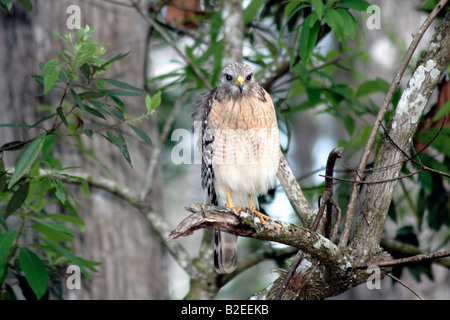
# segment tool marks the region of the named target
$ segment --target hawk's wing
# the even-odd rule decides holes
[[[207,190],[208,197],[211,204],[218,205],[217,196],[214,187],[214,174],[212,166],[214,131],[210,124],[208,117],[212,107],[216,92],[216,88],[207,93],[197,102],[198,106],[197,110],[191,116],[200,122],[200,132],[198,137],[197,146],[202,155],[202,164],[201,169],[202,187]]]

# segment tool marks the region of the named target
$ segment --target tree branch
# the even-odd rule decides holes
[[[337,246],[328,239],[317,233],[295,225],[280,221],[271,219],[262,225],[258,218],[254,218],[251,214],[244,212],[237,213],[235,210],[223,207],[219,207],[198,203],[194,203],[185,207],[186,210],[193,213],[182,221],[170,234],[168,240],[172,240],[183,236],[187,236],[191,234],[196,230],[204,228],[219,230],[245,237],[268,241],[272,241],[288,245],[302,250],[321,262],[328,268],[337,272],[345,272],[346,268],[351,268],[351,264],[349,259],[344,253],[339,250]]]
[[[309,227],[311,224],[317,212],[316,210],[312,209],[308,201],[304,195],[290,166],[287,160],[283,154],[280,160],[279,170],[278,168],[277,176],[280,182],[282,187],[285,192],[288,199],[299,219],[303,227]]]
[[[450,257],[450,249],[445,251],[441,251],[427,254],[420,254],[410,257],[395,259],[388,261],[384,261],[376,264],[377,266],[382,267],[390,267],[398,265],[413,264],[419,263],[436,259],[440,259]],[[354,268],[358,269],[364,269],[370,266],[365,264],[363,265],[359,265]],[[373,265],[375,264],[370,264]]]

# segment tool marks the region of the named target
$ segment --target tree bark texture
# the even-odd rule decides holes
[[[95,28],[94,36],[96,41],[106,43],[107,57],[111,58],[120,53],[131,52],[126,58],[116,63],[106,76],[141,87],[143,83],[143,56],[147,24],[132,10],[102,1],[52,1],[34,1],[32,12],[27,12],[19,4],[9,13],[0,12],[0,64],[2,68],[0,79],[0,123],[34,123],[43,116],[37,107],[43,104],[55,105],[61,97],[58,90],[54,89],[45,97],[31,98],[27,95],[42,93],[42,87],[31,78],[30,74],[42,74],[37,64],[53,59],[62,48],[62,41],[52,36],[53,31],[62,35],[77,31],[67,29],[66,22],[70,15],[66,9],[71,5],[77,5],[81,12],[81,25]],[[166,272],[165,250],[160,239],[151,229],[147,219],[128,203],[109,193],[92,187],[89,200],[75,186],[72,190],[80,206],[79,211],[85,222],[86,229],[74,246],[75,254],[87,259],[102,262],[99,273],[93,275],[93,281],[83,283],[81,290],[68,290],[68,298],[89,299],[163,299],[168,297]],[[99,135],[91,139],[82,139],[83,147],[94,152],[102,163],[110,168],[112,176],[105,172],[100,165],[68,144],[58,145],[59,157],[64,166],[83,166],[84,170],[98,176],[105,176],[128,188],[139,190],[142,186],[151,152],[136,140],[128,139],[128,147],[132,158],[133,170],[124,160],[119,150],[111,145]],[[154,185],[158,186],[148,199],[156,213],[162,214],[161,173],[156,171]],[[142,97],[141,103],[136,99],[124,99],[129,117],[144,114],[145,108]],[[3,127],[0,134],[1,143],[21,138],[21,131]],[[138,125],[143,130],[149,132],[158,126],[143,122]],[[149,134],[156,140],[158,135],[157,130]],[[15,163],[6,163],[9,167]],[[34,136],[30,130],[30,137]]]

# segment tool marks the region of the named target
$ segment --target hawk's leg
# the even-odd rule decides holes
[[[250,211],[254,217],[255,216],[256,216],[261,220],[262,224],[265,224],[270,218],[269,216],[265,215],[262,213],[256,210],[255,206],[253,202],[253,199],[251,195],[249,195],[249,203]]]
[[[227,195],[226,193],[227,201],[226,206],[227,208],[237,210],[238,212],[243,211],[249,211],[246,208],[234,206],[234,205],[231,198],[231,192],[228,188],[227,190]]]
[[[229,189],[227,189],[227,201],[226,206],[227,208],[236,210],[239,212],[243,211],[247,212],[250,212],[253,216],[257,216],[261,221],[263,225],[264,224],[271,218],[269,216],[265,215],[257,210],[254,204],[253,199],[251,195],[249,195],[249,208],[238,207],[233,204],[231,197],[231,193]]]

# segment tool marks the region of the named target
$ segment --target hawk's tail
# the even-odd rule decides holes
[[[214,260],[215,268],[217,272],[222,274],[226,273],[230,273],[234,271],[237,265],[237,236],[233,234],[215,230],[214,233],[215,246],[214,247]]]

